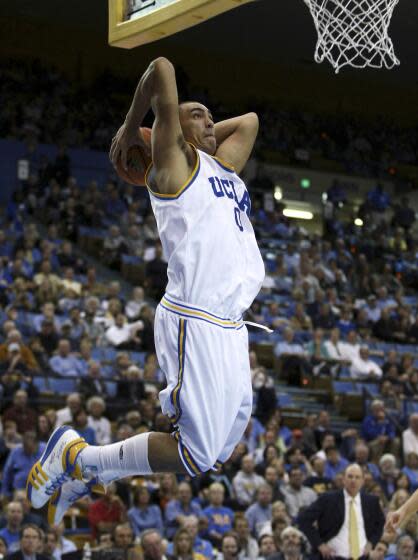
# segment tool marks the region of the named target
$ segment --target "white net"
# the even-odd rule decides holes
[[[342,67],[349,65],[358,68],[372,67],[389,69],[400,63],[395,55],[393,44],[388,34],[388,30],[393,11],[399,0],[304,0],[309,8],[314,21],[318,36],[315,54],[316,63],[327,60],[331,63],[337,74]]]

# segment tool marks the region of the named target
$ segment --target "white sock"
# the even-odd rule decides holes
[[[108,483],[114,480],[118,480],[129,476],[151,474],[152,472],[148,460],[148,440],[150,433],[144,433],[132,437],[123,441],[103,446],[89,446],[80,452],[79,459],[83,476],[97,476],[102,483]]]

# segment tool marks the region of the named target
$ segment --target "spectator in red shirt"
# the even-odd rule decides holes
[[[13,399],[13,404],[5,412],[3,416],[3,423],[11,420],[16,423],[18,433],[22,434],[33,429],[37,424],[37,412],[32,408],[28,406],[28,393],[24,390],[20,389],[15,392]]]
[[[126,509],[120,498],[116,493],[116,488],[115,484],[110,484],[105,495],[91,504],[88,511],[88,518],[93,537],[96,538],[97,533],[112,532],[117,524],[123,523],[127,520]]]

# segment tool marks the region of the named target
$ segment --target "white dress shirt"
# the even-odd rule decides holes
[[[379,378],[382,377],[382,370],[379,365],[372,360],[365,360],[359,356],[354,358],[350,367],[350,376],[354,379],[362,379],[366,378],[371,374]]]
[[[349,540],[349,521],[350,503],[353,499],[344,489],[344,494],[345,514],[344,521],[337,535],[330,540],[327,544],[335,551],[335,555],[345,558],[350,558],[351,556]],[[359,542],[360,554],[362,555],[367,543],[367,541],[361,504],[361,497],[359,492],[354,499],[354,505],[356,514]]]

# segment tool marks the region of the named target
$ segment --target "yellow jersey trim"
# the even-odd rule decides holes
[[[159,199],[168,200],[173,200],[179,198],[191,185],[195,180],[199,172],[200,168],[200,157],[198,151],[194,145],[190,143],[188,143],[193,149],[196,155],[196,161],[195,166],[190,176],[186,182],[182,185],[176,193],[172,194],[165,194],[156,192],[151,189],[148,183],[149,174],[153,166],[153,162],[149,165],[145,175],[145,184],[147,188],[151,195]]]

